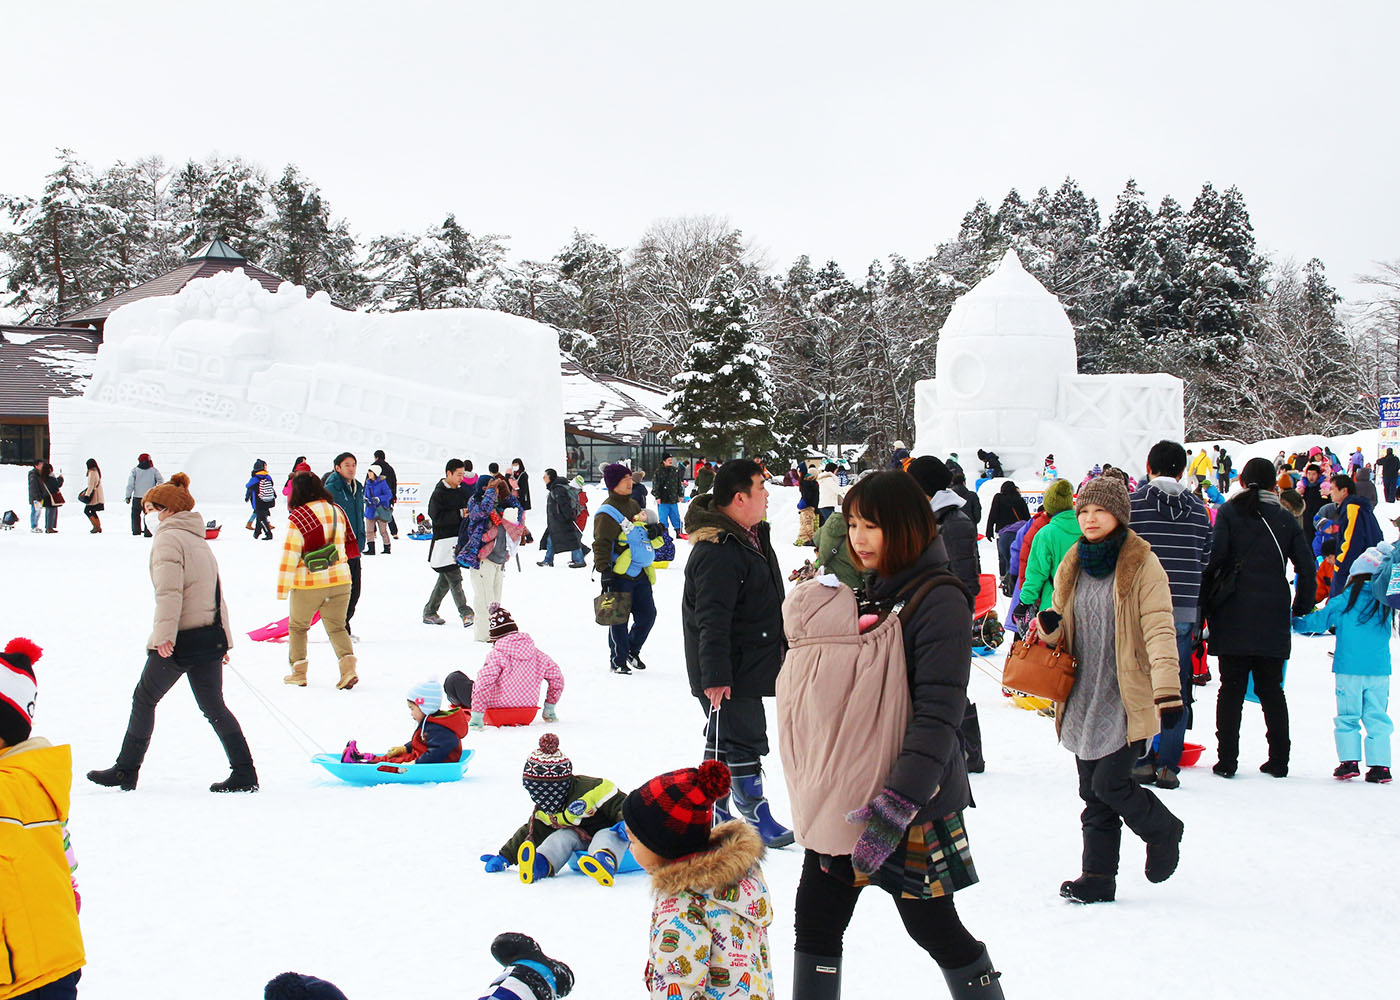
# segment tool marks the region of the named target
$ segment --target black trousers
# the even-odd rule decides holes
[[[795,945],[797,952],[820,957],[838,957],[842,954],[844,932],[852,917],[860,889],[846,884],[823,871],[818,854],[808,849],[805,853],[801,876],[796,895]],[[952,894],[930,899],[894,898],[894,904],[912,940],[931,955],[940,967],[955,969],[969,965],[981,958],[983,947],[961,923]]]
[[[1259,698],[1265,721],[1270,761],[1287,764],[1291,749],[1288,711],[1282,685],[1284,660],[1257,656],[1223,656],[1219,656],[1221,685],[1217,701],[1217,737],[1220,762],[1230,768],[1238,767],[1239,733],[1247,680],[1253,675],[1255,692]]]
[[[151,537],[150,531],[144,531],[142,503],[141,498],[133,498],[130,502],[131,531],[133,535],[140,535],[144,533],[147,537]]]
[[[705,757],[715,757],[715,725],[719,728],[718,743],[719,757],[729,765],[732,776],[736,779],[756,776],[760,771],[760,759],[769,753],[765,711],[761,697],[732,697],[724,700],[718,713],[711,713],[710,700],[702,695],[697,699],[708,719],[705,729]]]
[[[269,522],[269,514],[272,506],[259,501],[256,505],[255,515],[254,538],[258,538],[260,534],[265,533],[267,538],[272,539],[272,533]]]
[[[197,704],[223,745],[231,767],[252,765],[251,754],[240,725],[225,703],[222,690],[222,656],[199,664],[159,656],[155,651],[149,651],[147,660],[135,690],[126,736],[116,767],[126,770],[138,770],[144,758],[146,746],[153,732],[157,705],[182,676],[186,677]]]
[[[361,592],[361,557],[355,557],[347,560],[351,575],[351,592],[347,609],[346,618],[347,625],[353,617]]]
[[[1151,791],[1131,778],[1132,767],[1145,748],[1145,741],[1139,741],[1098,760],[1084,760],[1076,757],[1079,779],[1079,794],[1085,805],[1081,815],[1083,842],[1082,872],[1116,877],[1119,861],[1121,828],[1124,824],[1147,844],[1169,840],[1174,816]]]

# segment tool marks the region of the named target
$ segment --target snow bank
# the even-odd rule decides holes
[[[494,311],[465,310],[370,314],[335,309],[324,292],[311,296],[288,282],[271,294],[239,269],[192,282],[174,296],[141,300],[118,309],[108,321],[85,396],[49,401],[53,462],[77,469],[90,456],[111,472],[128,469],[140,452],[149,452],[165,475],[186,470],[206,497],[238,500],[254,459],[265,459],[276,476],[288,473],[295,457],[306,454],[316,471],[327,471],[335,454],[349,449],[364,467],[380,447],[399,473],[401,501],[412,504],[440,477],[445,460],[456,457],[507,462],[519,456],[530,470],[563,465],[563,413],[556,333],[542,324]]]

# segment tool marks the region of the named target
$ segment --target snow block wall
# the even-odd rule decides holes
[[[337,309],[323,292],[307,297],[305,290],[285,282],[274,295],[237,270],[191,283],[174,296],[141,300],[118,309],[107,321],[91,382],[84,396],[50,400],[51,455],[75,476],[87,457],[96,457],[106,473],[109,503],[139,453],[149,452],[164,475],[187,471],[196,499],[240,500],[254,460],[265,459],[279,487],[297,456],[304,454],[317,473],[330,470],[335,454],[350,450],[359,460],[360,475],[380,448],[399,475],[401,501],[425,500],[450,457],[470,458],[481,472],[491,460],[505,465],[518,456],[536,477],[547,466],[563,468],[563,408],[557,337],[552,329],[530,320],[482,309],[370,314]]]
[[[981,448],[997,452],[1009,474],[1022,480],[1037,477],[1047,454],[1053,453],[1064,476],[1077,478],[1094,464],[1108,461],[1132,470],[1142,467],[1150,445],[1163,438],[1184,439],[1183,383],[1171,375],[1079,375],[1073,327],[1058,299],[1025,270],[1014,251],[1008,253],[990,275],[956,302],[939,334],[935,379],[918,382],[915,392],[915,454],[958,454],[965,459]]]

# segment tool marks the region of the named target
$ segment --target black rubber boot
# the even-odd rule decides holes
[[[1114,876],[1096,875],[1084,872],[1078,879],[1062,883],[1059,895],[1070,901],[1084,904],[1114,901],[1116,896],[1116,880]]]
[[[257,775],[254,766],[250,763],[245,765],[234,766],[228,779],[210,784],[210,791],[217,793],[258,792],[259,786]]]
[[[554,993],[561,997],[566,996],[570,993],[574,984],[574,976],[569,966],[544,954],[535,940],[530,936],[516,932],[503,932],[494,939],[490,948],[491,956],[502,966],[518,965],[525,962],[536,963],[548,969],[555,979]],[[528,966],[522,966],[527,971],[531,971]]]
[[[794,960],[792,1000],[837,1000],[840,996],[841,968],[841,957],[816,956],[796,951]]]
[[[942,969],[943,974],[947,982],[952,1000],[1002,1000],[1004,994],[999,982],[1001,973],[996,971],[984,945],[981,956],[977,961],[958,969]]]

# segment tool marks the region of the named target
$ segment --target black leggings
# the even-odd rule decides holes
[[[192,663],[159,656],[155,651],[150,651],[140,679],[134,692],[123,753],[128,759],[119,758],[117,767],[133,771],[141,766],[147,742],[153,733],[156,707],[182,676],[187,680],[197,705],[221,741],[233,767],[252,765],[251,755],[239,723],[225,703],[222,689],[223,667],[221,656],[202,663]]]
[[[801,953],[821,957],[839,957],[842,953],[843,936],[853,914],[860,889],[845,884],[822,870],[818,853],[808,850],[805,854],[802,873],[796,896],[796,950]],[[984,947],[961,924],[952,894],[930,899],[894,899],[895,906],[912,940],[931,955],[941,968],[962,968],[978,960]]]

